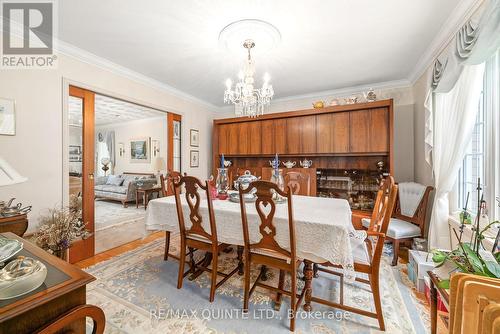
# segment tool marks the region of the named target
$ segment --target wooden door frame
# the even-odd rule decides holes
[[[74,263],[86,259],[95,255],[95,224],[94,181],[95,165],[94,161],[95,141],[95,92],[71,85],[69,87],[68,95],[83,99],[82,120],[82,146],[83,150],[82,165],[82,217],[85,224],[91,235],[88,239],[76,241],[70,249],[69,254],[69,262]]]
[[[181,135],[181,170],[177,171],[182,173],[182,119],[182,115],[177,114],[168,112],[167,115],[167,150],[166,154],[167,158],[167,164],[166,168],[168,173],[173,172],[173,147],[174,143],[173,136],[173,121],[177,121],[181,122],[181,127],[180,131]],[[173,195],[173,191],[169,185],[167,188],[167,195]]]

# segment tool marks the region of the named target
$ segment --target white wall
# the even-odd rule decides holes
[[[394,98],[394,167],[395,178],[397,182],[414,181],[414,109],[413,92],[411,87],[397,87],[375,90],[378,99],[385,99]],[[308,109],[312,108],[312,102],[320,100],[324,101],[328,103],[334,98],[342,98],[350,95],[345,93],[342,95],[321,95],[272,101],[268,111],[265,113],[272,113]],[[220,112],[216,113],[215,118],[227,118],[234,117],[234,108],[230,106],[222,108]],[[355,94],[361,98],[362,94]]]
[[[163,110],[182,114],[183,118],[182,136],[183,140],[182,154],[183,158],[182,165],[184,171],[201,178],[206,178],[210,169],[212,109],[208,106],[186,98],[182,98],[163,89],[157,88],[76,59],[59,53],[58,58],[58,68],[53,70],[0,70],[0,96],[16,100],[17,130],[16,136],[0,136],[0,156],[5,159],[24,176],[29,179],[26,183],[4,187],[0,187],[0,199],[15,197],[24,204],[33,206],[33,211],[29,216],[30,222],[28,231],[33,231],[37,224],[37,219],[40,213],[63,202],[63,178],[67,176],[68,166],[63,164],[63,136],[68,137],[67,127],[63,125],[63,96],[66,95],[64,81],[69,80],[94,88],[100,92]],[[200,168],[189,168],[189,128],[194,128],[200,130]]]
[[[116,160],[114,174],[120,174],[124,172],[142,172],[157,173],[154,169],[154,163],[156,157],[162,157],[166,163],[167,157],[167,120],[165,116],[119,123],[111,126],[109,125],[96,127],[96,133],[99,131],[115,131],[115,140]],[[150,137],[151,159],[149,163],[138,163],[130,161],[130,141],[134,139],[143,138]],[[153,146],[152,141],[159,141],[160,151],[155,157],[152,151]],[[125,152],[123,156],[119,156],[119,143],[124,143]]]

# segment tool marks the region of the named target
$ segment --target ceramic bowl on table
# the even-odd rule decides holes
[[[20,296],[36,289],[43,284],[47,275],[47,267],[41,262],[32,258],[21,256],[9,262],[0,272],[0,300],[4,300]]]

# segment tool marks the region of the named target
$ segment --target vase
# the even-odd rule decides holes
[[[229,188],[228,177],[228,172],[227,168],[219,168],[217,169],[218,173],[216,181],[217,195],[221,195],[219,194],[226,195]]]
[[[284,191],[285,187],[284,176],[283,178],[282,170],[280,169],[274,169],[272,173],[272,175],[270,181],[276,184],[280,190]],[[275,199],[281,199],[281,196],[278,194],[274,192],[273,197]]]

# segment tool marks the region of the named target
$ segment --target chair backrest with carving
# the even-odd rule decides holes
[[[170,195],[174,193],[173,184],[174,181],[178,181],[182,175],[180,172],[174,171],[170,171],[166,176],[162,174],[160,174],[160,181],[162,196],[165,197]]]
[[[280,190],[276,184],[272,182],[259,180],[253,182],[244,190],[240,188],[239,193],[245,246],[251,251],[260,249],[274,251],[290,258],[291,263],[295,263],[296,259],[295,238],[295,228],[293,219],[292,202],[292,194],[289,186],[285,191]],[[283,205],[277,203],[272,199],[276,194],[286,198],[288,207],[288,228],[290,251],[284,248],[277,243],[276,236],[277,230],[274,222],[274,218],[276,211],[276,205]],[[246,210],[246,204],[244,200],[244,195],[253,191],[255,191],[256,201],[252,203],[255,207],[260,219],[259,230],[261,238],[257,243],[251,243],[249,233],[249,228]]]
[[[390,219],[392,215],[397,197],[397,187],[392,176],[388,176],[383,180],[377,195],[370,223],[368,230],[376,232],[386,233],[389,225]]]
[[[208,239],[207,241],[211,241],[217,244],[217,232],[212,202],[207,180],[203,183],[197,178],[190,176],[181,176],[178,180],[173,182],[174,192],[181,236],[181,237],[198,236]],[[206,197],[208,206],[210,231],[206,230],[203,225],[203,219],[200,213],[200,205],[202,200],[201,193],[204,192]],[[184,215],[181,197],[181,188],[184,186],[185,191],[184,196],[189,208],[189,218],[191,226],[187,227],[184,220]]]
[[[291,188],[293,195],[302,195],[311,196],[311,180],[309,174],[305,174],[298,172],[292,171],[286,173],[284,178],[286,183]]]

